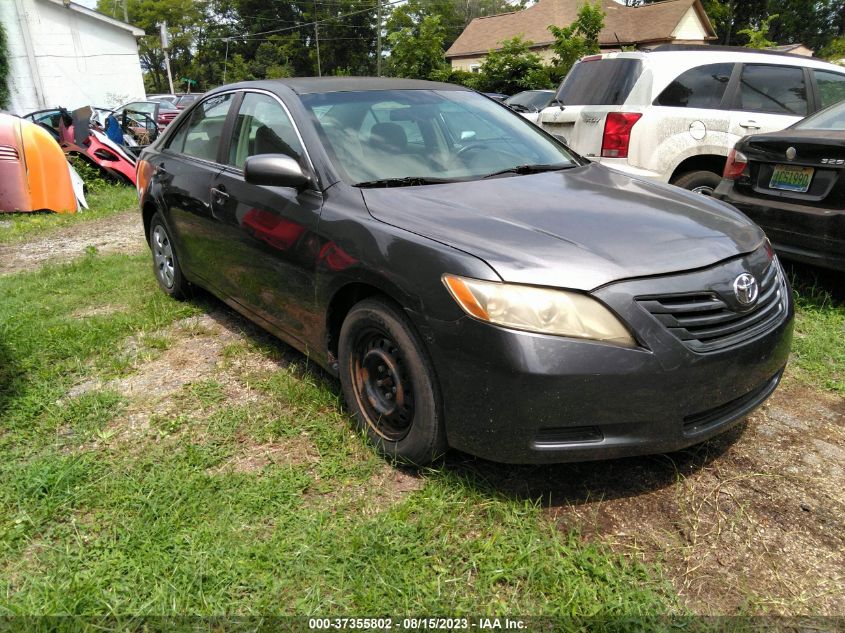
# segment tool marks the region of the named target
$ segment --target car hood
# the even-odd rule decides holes
[[[765,239],[761,230],[736,209],[716,200],[669,186],[634,179],[596,164],[556,172],[425,186],[361,189],[370,213],[378,220],[436,240],[472,254],[486,261],[506,282],[589,290],[616,280],[671,273],[708,266],[725,259],[753,251]]]

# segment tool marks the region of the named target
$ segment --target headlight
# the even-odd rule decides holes
[[[442,280],[454,298],[466,313],[478,319],[506,327],[540,333],[597,340],[627,347],[636,347],[635,341],[620,320],[598,301],[579,293],[476,280],[449,275],[444,275]]]

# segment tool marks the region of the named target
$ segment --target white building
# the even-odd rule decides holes
[[[136,38],[145,34],[142,30],[67,0],[0,0],[0,19],[6,32],[11,66],[8,83],[11,99],[8,110],[19,115],[36,110],[61,106],[73,109],[86,105],[115,106],[128,101],[146,98]]]

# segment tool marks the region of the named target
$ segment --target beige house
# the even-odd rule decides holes
[[[767,50],[809,57],[813,56],[814,51],[802,43],[795,43],[797,44],[780,45],[769,47]]]
[[[699,0],[667,0],[637,7],[628,7],[613,0],[599,0],[606,15],[604,28],[599,35],[599,44],[603,51],[619,50],[624,46],[651,48],[665,43],[688,44],[704,44],[717,38],[715,31]],[[575,21],[579,10],[586,0],[539,0],[536,4],[524,10],[474,19],[466,28],[445,54],[454,69],[477,71],[488,52],[499,48],[502,41],[518,36],[533,43],[531,48],[549,63],[554,55],[550,47],[554,40],[548,29],[548,25],[567,26]]]

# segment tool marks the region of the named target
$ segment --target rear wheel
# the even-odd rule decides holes
[[[447,446],[435,374],[422,343],[408,320],[398,307],[382,299],[370,298],[355,305],[344,320],[339,337],[339,357],[340,377],[345,399],[355,418],[357,425],[384,456],[399,462],[421,466],[432,462],[445,452]]]
[[[169,231],[159,213],[155,213],[151,219],[150,225],[149,240],[152,253],[154,273],[162,290],[175,299],[185,299],[188,295],[189,287],[188,282],[184,279]]]
[[[707,196],[712,196],[721,179],[721,175],[708,171],[701,170],[684,173],[671,182],[676,186]]]

